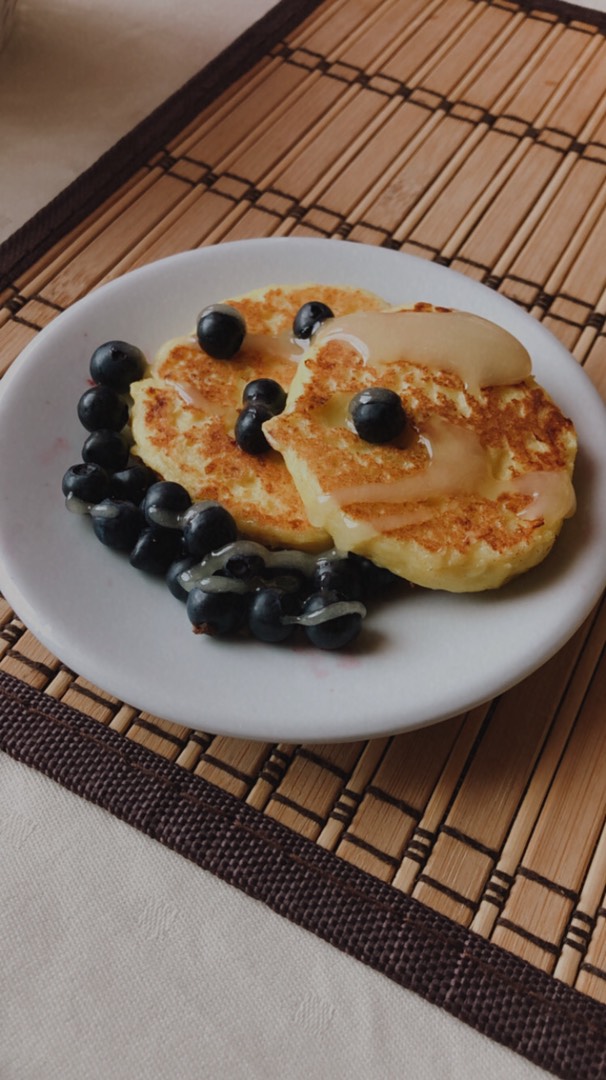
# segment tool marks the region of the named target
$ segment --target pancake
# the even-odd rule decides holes
[[[269,442],[282,453],[312,523],[331,534],[338,549],[359,553],[409,581],[428,588],[462,592],[496,588],[542,561],[551,549],[565,517],[574,512],[575,502],[571,479],[577,446],[574,428],[532,376],[529,353],[509,333],[478,316],[420,303],[411,307],[332,320],[322,326],[292,383],[284,413],[263,425]],[[398,393],[408,419],[404,431],[387,444],[375,445],[358,436],[348,410],[353,395],[370,387],[383,387]]]
[[[242,348],[232,360],[215,360],[202,351],[195,334],[170,341],[160,350],[145,379],[132,384],[131,424],[134,441],[133,452],[165,479],[183,484],[193,500],[217,500],[231,512],[242,534],[268,546],[318,550],[331,546],[331,540],[323,528],[310,524],[298,492],[279,453],[275,449],[259,455],[246,454],[236,443],[233,430],[242,404],[242,393],[248,381],[263,377],[273,378],[287,391],[305,349],[292,340],[292,323],[299,308],[309,300],[320,300],[339,316],[364,308],[376,310],[386,305],[380,298],[357,288],[313,284],[297,286],[270,286],[224,301],[239,310],[246,320],[247,332]]]

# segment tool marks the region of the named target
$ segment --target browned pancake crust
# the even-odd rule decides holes
[[[288,389],[298,364],[282,355],[279,347],[272,348],[271,336],[289,332],[298,309],[310,299],[320,299],[340,315],[365,307],[382,307],[383,302],[360,290],[312,284],[298,287],[277,286],[225,301],[242,312],[250,335],[265,335],[261,342],[247,339],[236,357],[227,361],[210,358],[193,337],[180,339],[162,351],[152,370],[152,378],[133,385],[135,450],[165,478],[183,484],[194,500],[215,499],[232,513],[242,533],[273,546],[287,545],[315,551],[330,546],[331,540],[325,531],[310,524],[304,506],[280,455],[275,449],[255,457],[241,450],[235,441],[234,428],[246,384],[254,378],[269,377]]]
[[[183,484],[194,500],[211,499],[222,503],[233,515],[241,531],[254,539],[268,543],[285,543],[285,533],[300,538],[304,547],[326,547],[329,541],[324,531],[311,527],[300,498],[286,470],[281,455],[273,450],[258,456],[247,454],[237,446],[233,433],[237,410],[229,407],[228,415],[224,414],[226,393],[230,388],[241,398],[242,388],[250,379],[265,376],[279,379],[280,371],[258,359],[243,358],[225,363],[205,356],[201,364],[199,346],[182,344],[175,347],[165,365],[178,380],[180,371],[187,372],[187,385],[203,391],[210,410],[217,409],[215,416],[184,403],[177,392],[164,385],[149,385],[145,392],[143,422],[148,432],[148,439],[160,458],[162,477]]]
[[[306,500],[309,517],[328,526],[320,500],[334,492],[366,485],[391,483],[428,468],[428,451],[416,433],[436,417],[474,433],[489,457],[493,476],[502,480],[537,471],[572,470],[576,447],[574,427],[532,377],[511,387],[490,387],[476,394],[467,391],[458,375],[402,361],[375,369],[344,339],[332,339],[305,361],[306,371],[286,412],[266,425],[270,440],[281,450],[300,487],[320,497],[319,514],[314,515],[313,498]],[[539,562],[550,548],[561,525],[517,516],[531,501],[531,495],[506,490],[495,499],[472,493],[440,496],[427,520],[397,522],[397,518],[422,506],[418,501],[395,505],[391,502],[341,501],[340,508],[351,522],[363,526],[371,520],[379,535],[367,540],[351,528],[352,548],[430,588],[434,571],[440,587],[458,590],[482,588],[484,570],[490,563],[489,588],[495,584],[493,569],[498,566],[499,585],[519,571]],[[399,393],[410,421],[406,432],[393,443],[378,446],[362,440],[345,422],[346,405],[354,394],[368,386],[383,386]],[[473,580],[477,560],[478,582]]]
[[[269,287],[225,302],[237,308],[245,316],[249,333],[263,333],[270,329],[274,334],[290,329],[297,311],[306,303],[313,300],[322,300],[337,316],[360,310],[378,310],[386,306],[385,301],[362,289],[358,289],[352,286],[306,284],[299,286],[290,286],[280,285]]]

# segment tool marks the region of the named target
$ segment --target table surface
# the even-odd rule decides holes
[[[13,28],[0,61],[0,130],[7,152],[0,159],[0,243],[58,194],[116,142],[273,6],[271,0],[230,0],[228,19],[221,5],[193,0],[179,0],[175,5],[163,0],[133,0],[126,5],[117,0],[61,0],[51,5],[35,0],[19,0]]]
[[[178,1068],[179,1077],[198,1077],[201,1060],[212,1078],[333,1076],[382,1080],[392,1077],[468,1080],[485,1075],[523,1080],[548,1074],[273,911],[25,765],[0,754],[0,914],[4,954],[0,972],[0,1075],[4,1078],[162,1078]],[[226,8],[192,0],[119,3],[115,0],[63,0],[50,8],[39,0],[21,0],[16,25],[0,60],[0,137],[11,152],[0,159],[0,242],[15,231],[272,5],[268,0],[243,0]]]

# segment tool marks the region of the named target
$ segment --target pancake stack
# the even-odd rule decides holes
[[[361,554],[409,581],[428,588],[464,592],[496,588],[542,561],[551,549],[565,518],[574,512],[575,498],[571,480],[577,445],[573,426],[532,376],[529,355],[517,340],[498,326],[476,316],[424,303],[388,310],[383,301],[360,290],[313,285],[302,287],[271,287],[227,302],[244,313],[248,333],[235,359],[217,362],[204,354],[194,337],[167,344],[146,378],[133,386],[132,423],[136,452],[164,477],[182,483],[194,498],[218,499],[231,511],[243,533],[268,545],[313,550],[332,547]],[[233,433],[245,383],[260,376],[274,378],[288,390],[286,409],[263,426],[272,451],[255,458],[238,449]],[[396,391],[407,420],[397,437],[379,445],[360,437],[352,420],[352,398],[371,387]],[[320,300],[334,311],[304,349],[293,343],[290,331],[296,310],[308,300]]]

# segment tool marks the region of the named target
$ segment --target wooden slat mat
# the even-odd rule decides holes
[[[246,237],[319,235],[388,246],[454,267],[517,301],[560,337],[602,391],[606,386],[606,39],[600,16],[568,8],[565,15],[504,0],[326,0],[198,115],[156,145],[143,165],[27,267],[15,251],[16,276],[7,269],[0,293],[0,372],[51,319],[98,284],[144,263],[188,248]],[[590,1014],[594,1042],[606,1013],[590,1011],[606,1000],[606,664],[603,659],[606,611],[603,603],[559,655],[519,686],[488,705],[428,729],[390,739],[317,746],[249,742],[190,730],[131,708],[67,669],[39,643],[0,597],[0,695],[36,713],[62,717],[66,730],[79,715],[90,738],[90,717],[113,746],[145,748],[149,759],[223,793],[236,808],[331,863],[362,892],[391,897],[443,919],[442,926],[469,931],[464,948],[498,946],[491,955],[510,958],[519,987],[529,971],[570,1010],[557,1018],[561,1036],[573,1012],[580,1027]],[[491,1026],[460,1008],[458,1014],[563,1076],[606,1075],[604,1044],[598,1064],[547,1052],[545,1044],[516,1040],[504,1022]],[[24,752],[16,726],[2,743],[8,751],[46,769],[41,756]],[[93,799],[93,793],[57,765],[52,775]],[[427,981],[408,982],[432,997]]]

